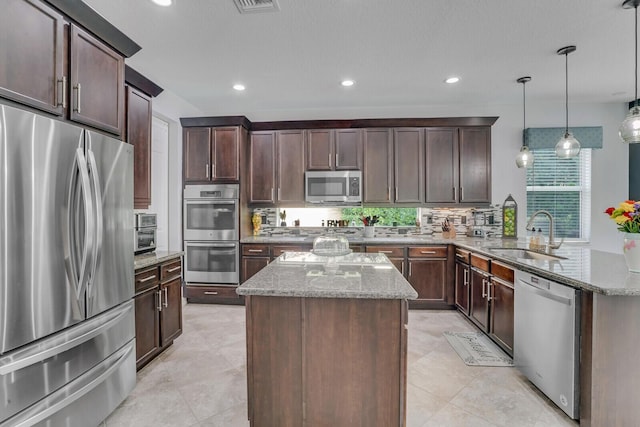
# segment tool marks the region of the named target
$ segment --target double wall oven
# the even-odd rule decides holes
[[[235,184],[221,184],[217,185],[190,185],[185,187],[184,191],[183,234],[185,258],[185,281],[190,286],[217,284],[229,284],[238,285],[239,278],[239,186]]]

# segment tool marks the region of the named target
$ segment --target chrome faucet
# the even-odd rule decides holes
[[[548,217],[549,221],[549,240],[547,245],[549,249],[558,249],[562,244],[565,238],[562,238],[560,242],[556,244],[554,240],[554,221],[553,217],[549,211],[545,210],[538,210],[533,213],[530,218],[525,228],[531,231],[533,222],[536,216],[540,215],[544,215]]]

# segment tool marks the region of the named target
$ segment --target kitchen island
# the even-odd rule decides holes
[[[246,297],[247,341],[248,416],[252,427],[318,425],[380,426],[404,426],[406,417],[407,322],[407,300],[418,297],[415,291],[384,255],[355,253],[338,257],[320,257],[308,252],[287,252],[239,287],[237,293]]]

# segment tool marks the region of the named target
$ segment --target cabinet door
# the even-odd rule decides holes
[[[484,331],[488,331],[488,315],[489,307],[487,297],[487,293],[489,285],[489,279],[487,275],[471,267],[470,296],[470,318],[481,327]]]
[[[363,183],[364,203],[380,203],[387,204],[391,203],[391,196],[393,176],[392,174],[393,164],[393,155],[391,139],[391,131],[387,129],[368,129],[364,131],[364,170]]]
[[[457,142],[458,136],[456,128],[430,128],[426,130],[425,140],[426,156],[425,176],[426,194],[425,202],[430,203],[453,203],[457,202],[458,196],[458,146]]]
[[[2,11],[0,18],[0,95],[18,102],[61,116],[64,112],[63,105],[65,100],[66,73],[62,66],[65,54],[64,31],[64,17],[39,1],[31,0],[5,0],[2,4]]]
[[[239,143],[240,129],[236,127],[230,128],[215,128],[213,131],[213,152],[212,169],[211,174],[213,181],[222,182],[235,182],[239,181],[239,163],[240,147]]]
[[[394,176],[395,180],[394,199],[395,203],[422,203],[424,200],[424,135],[422,129],[396,129],[394,132]]]
[[[490,333],[501,345],[506,350],[512,354],[513,352],[514,330],[514,289],[512,284],[494,277],[491,281],[491,290],[490,290],[492,309],[491,310]]]
[[[335,137],[335,170],[362,170],[362,134],[361,130],[355,129],[342,129],[336,130]]]
[[[135,313],[136,360],[136,364],[138,369],[158,352],[160,347],[160,322],[159,324],[160,314],[158,308],[160,304],[160,294],[157,286],[134,297]]]
[[[75,25],[71,25],[70,50],[71,54],[70,71],[70,82],[72,91],[70,119],[82,123],[116,134],[121,135],[123,130],[124,106],[124,58],[108,46]]]
[[[184,183],[206,182],[210,180],[211,138],[211,128],[185,128],[183,134],[183,175]]]
[[[389,260],[404,277],[405,274],[405,259],[403,258],[389,258]]]
[[[250,142],[249,201],[251,203],[267,203],[271,204],[275,203],[275,155],[276,151],[275,132],[252,132]]]
[[[455,304],[463,314],[469,315],[469,278],[470,270],[468,265],[458,262],[456,262],[455,267]]]
[[[126,97],[127,101],[127,129],[126,134],[128,143],[133,145],[134,149],[134,208],[139,209],[147,209],[151,203],[151,131],[152,109],[151,98],[145,94],[127,85]]]
[[[303,139],[303,131],[299,130],[291,131],[279,131],[276,136],[277,140],[277,194],[276,199],[279,204],[303,204],[305,196],[304,191],[304,175],[305,153]]]
[[[330,130],[308,130],[307,133],[306,144],[307,148],[306,155],[306,170],[333,170],[334,144],[334,131]]]
[[[161,322],[160,326],[161,346],[165,346],[169,344],[182,333],[182,306],[181,283],[181,278],[179,277],[161,285],[162,299]]]
[[[270,261],[270,257],[243,257],[241,264],[242,265],[241,278],[242,282],[246,281],[262,269],[268,265]]]
[[[447,304],[447,289],[446,282],[447,276],[446,272],[447,268],[447,259],[415,259],[409,258],[407,279],[412,286],[418,293],[418,300],[425,302],[429,302]]]
[[[478,128],[460,128],[459,136],[460,179],[459,183],[460,189],[459,201],[463,203],[491,203],[491,157],[490,128],[486,127],[480,127]]]

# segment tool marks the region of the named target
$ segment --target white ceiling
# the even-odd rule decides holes
[[[529,75],[534,79],[527,85],[527,102],[564,102],[565,76],[565,58],[556,54],[557,49],[574,43],[578,50],[569,55],[569,103],[626,102],[634,97],[634,11],[622,8],[621,0],[279,0],[280,12],[240,14],[232,0],[175,0],[175,5],[168,8],[156,6],[149,0],[84,0],[143,48],[126,62],[156,83],[194,105],[206,115],[245,115],[253,120],[265,120],[284,111],[296,111],[295,118],[317,118],[317,111],[345,111],[365,108],[428,107],[467,104],[522,104],[522,85],[515,82],[518,77]],[[451,75],[459,75],[462,81],[455,85],[446,85],[442,80]],[[340,87],[343,78],[355,79],[356,85],[350,88]],[[231,86],[239,81],[247,87],[246,92],[236,92]]]

